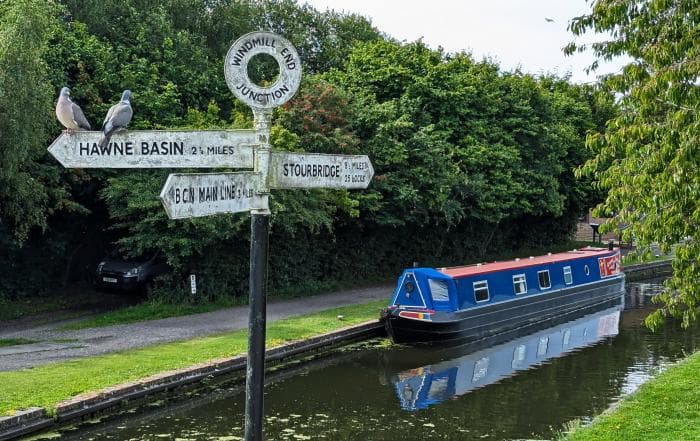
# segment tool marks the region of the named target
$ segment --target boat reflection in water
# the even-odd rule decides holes
[[[443,351],[438,355],[443,361],[399,372],[392,379],[402,408],[406,410],[418,410],[467,393],[472,390],[491,384],[514,374],[581,348],[593,345],[609,337],[617,335],[621,310],[625,307],[622,295],[617,305],[585,315],[577,319],[493,346],[487,349],[475,350],[473,345],[458,347]]]

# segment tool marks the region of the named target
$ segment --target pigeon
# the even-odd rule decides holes
[[[102,130],[103,134],[98,144],[102,148],[107,146],[113,133],[120,130],[124,130],[132,118],[133,113],[129,99],[132,92],[128,89],[123,91],[123,92],[120,102],[110,107],[102,126]]]
[[[77,130],[90,130],[91,126],[87,120],[83,112],[79,106],[71,101],[70,96],[70,89],[67,87],[63,87],[60,92],[55,111],[57,118],[62,125],[66,128],[68,133],[72,133]]]

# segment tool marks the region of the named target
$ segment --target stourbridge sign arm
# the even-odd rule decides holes
[[[269,184],[271,188],[331,188],[362,189],[367,188],[374,172],[371,162],[366,155],[350,155],[272,152],[270,161]]]

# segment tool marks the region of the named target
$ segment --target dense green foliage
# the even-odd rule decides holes
[[[6,234],[10,233],[19,241],[25,241],[29,231],[34,227],[46,228],[46,209],[49,202],[49,190],[44,182],[45,177],[38,162],[50,126],[51,87],[44,83],[47,68],[43,58],[47,48],[48,36],[55,20],[50,11],[30,1],[18,1],[10,4],[3,4],[0,13],[3,25],[0,29],[0,63],[3,67],[0,72],[0,130],[3,136],[0,153],[0,210],[2,221],[0,227]]]
[[[23,215],[2,192],[0,243],[13,243],[0,254],[0,268],[14,265],[17,270],[0,279],[0,297],[25,296],[88,272],[111,241],[132,254],[162,249],[175,271],[152,289],[152,297],[173,302],[192,301],[185,284],[187,274],[198,274],[198,300],[215,302],[247,293],[249,217],[242,214],[178,221],[168,220],[157,196],[169,171],[64,170],[42,150],[61,130],[52,119],[51,93],[66,84],[95,127],[124,88],[131,88],[134,117],[129,128],[239,128],[252,126],[252,114],[226,89],[221,60],[234,39],[252,30],[269,30],[286,36],[299,50],[305,73],[299,93],[274,115],[271,141],[274,149],[370,155],[376,175],[367,191],[274,191],[269,282],[273,291],[314,291],[341,280],[368,281],[392,274],[415,261],[446,266],[485,256],[492,251],[559,242],[569,236],[576,219],[592,200],[589,185],[574,178],[572,170],[588,158],[583,143],[587,131],[599,129],[614,109],[610,99],[589,86],[572,85],[565,79],[504,72],[494,62],[473,60],[468,54],[447,54],[418,43],[401,44],[383,37],[364,17],[315,10],[292,1],[176,0],[103,0],[66,0],[58,4],[36,0],[8,0],[2,4],[2,42],[20,39],[31,75],[15,92],[37,95],[24,118],[41,127],[20,126],[33,134],[31,155],[6,168],[17,184],[29,185],[41,175],[44,191],[33,190],[24,209],[34,211]],[[13,10],[37,11],[32,33],[23,34],[11,27]],[[20,147],[1,131],[0,146],[15,154]],[[36,285],[27,287],[25,267],[41,273]],[[8,54],[4,67],[15,63]]]
[[[591,14],[573,20],[571,29],[577,36],[589,31],[613,34],[611,40],[594,44],[593,49],[597,56],[608,59],[620,55],[628,55],[634,59],[621,72],[604,79],[605,86],[620,96],[621,113],[608,123],[604,132],[592,134],[586,142],[596,155],[581,169],[582,173],[594,176],[602,188],[608,191],[607,199],[599,210],[602,214],[613,217],[608,228],[627,224],[627,240],[634,238],[641,247],[656,242],[667,253],[676,243],[673,276],[666,282],[667,290],[659,297],[664,306],[647,320],[651,326],[659,325],[667,314],[682,318],[685,326],[699,318],[700,287],[697,282],[700,277],[700,186],[698,136],[700,132],[700,89],[698,82],[700,69],[700,2],[692,0],[599,0],[594,5]],[[567,50],[586,49],[572,44]]]

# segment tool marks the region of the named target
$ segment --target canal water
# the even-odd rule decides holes
[[[646,283],[628,283],[627,290],[620,303],[562,324],[536,329],[506,341],[491,341],[489,345],[436,349],[420,349],[389,345],[385,340],[377,339],[344,348],[331,356],[301,364],[296,368],[270,374],[265,389],[265,440],[500,440],[553,439],[574,420],[586,423],[670,364],[700,347],[700,329],[684,330],[671,323],[658,333],[652,333],[643,326],[643,319],[651,310],[650,299],[660,289],[659,280]],[[109,420],[66,429],[46,436],[72,440],[240,440],[243,436],[245,398],[243,385],[223,382],[169,401],[156,403]]]

